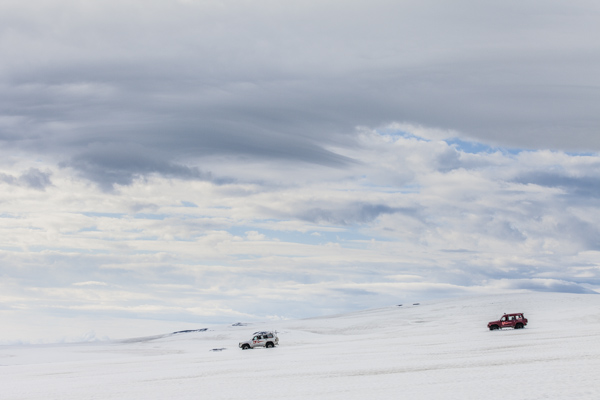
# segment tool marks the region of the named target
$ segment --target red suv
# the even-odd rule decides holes
[[[512,314],[504,314],[501,319],[497,321],[493,321],[488,323],[488,328],[491,330],[495,330],[508,327],[516,329],[520,329],[527,325],[528,321],[524,316],[523,313],[516,313]]]

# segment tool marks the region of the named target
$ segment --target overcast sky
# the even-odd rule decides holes
[[[328,1],[62,0],[0,1],[0,232],[0,343],[44,339],[30,332],[53,325],[56,339],[72,340],[188,328],[204,324],[305,317],[452,296],[530,290],[594,293],[600,287],[600,2],[583,0],[478,2],[458,0]]]

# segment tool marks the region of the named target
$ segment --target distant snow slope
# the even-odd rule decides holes
[[[546,293],[477,297],[390,307],[327,317],[242,326],[224,326],[207,330],[133,339],[118,342],[0,347],[0,398],[8,400],[89,399],[309,399],[472,399],[495,398],[544,399],[600,399],[600,296]],[[239,350],[237,342],[248,339],[255,330],[277,329],[281,345],[274,349]],[[523,312],[531,323],[523,330],[487,331],[486,322],[499,318],[505,312]]]

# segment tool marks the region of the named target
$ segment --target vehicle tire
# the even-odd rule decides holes
[[[274,347],[274,344],[271,342],[267,342],[266,344],[266,348],[270,348]]]
[[[488,329],[493,330],[498,330],[499,328],[499,326],[497,325],[493,325]]]
[[[246,350],[250,348],[251,347],[247,344],[245,344],[242,346],[242,350]]]
[[[522,323],[518,323],[517,325],[516,323],[515,329],[521,329],[523,328],[523,324]]]

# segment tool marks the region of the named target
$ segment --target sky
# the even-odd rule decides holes
[[[40,339],[33,332],[49,329],[61,340],[125,334],[214,323],[311,317],[412,301],[477,294],[534,291],[594,293],[600,289],[600,4],[591,0],[482,2],[429,0],[411,1],[199,1],[189,0],[21,1],[5,0],[0,3],[0,319],[0,343]]]

